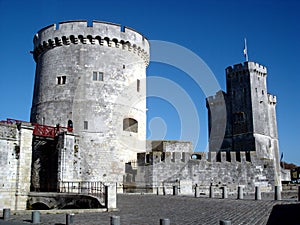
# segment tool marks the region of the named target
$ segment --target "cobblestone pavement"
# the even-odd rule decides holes
[[[262,225],[267,224],[269,216],[274,206],[277,205],[293,204],[298,207],[297,201],[279,201],[265,200],[257,201],[249,199],[240,200],[232,199],[212,199],[204,197],[198,198],[179,196],[136,195],[118,195],[118,205],[119,211],[115,212],[89,213],[85,213],[75,214],[74,219],[74,225],[110,225],[110,216],[115,215],[119,215],[121,219],[121,225],[158,225],[161,218],[169,218],[172,225],[206,225],[219,224],[219,220],[231,220],[232,225]],[[42,224],[61,225],[66,223],[65,214],[41,214],[41,220]],[[13,215],[10,223],[0,220],[0,224],[30,224],[31,214]]]

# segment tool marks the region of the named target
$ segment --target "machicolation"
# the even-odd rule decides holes
[[[50,49],[64,45],[77,44],[89,44],[105,46],[116,48],[120,48],[134,53],[141,57],[147,66],[149,63],[149,44],[146,38],[136,31],[127,27],[124,28],[117,24],[103,22],[93,21],[92,26],[88,26],[87,21],[69,21],[65,22],[59,23],[59,27],[55,24],[46,27],[38,31],[34,38],[34,52],[33,50],[34,59],[37,60],[38,55]]]

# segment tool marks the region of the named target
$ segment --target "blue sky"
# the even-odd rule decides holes
[[[244,61],[243,53],[244,37],[247,37],[249,58],[268,67],[268,91],[278,97],[277,113],[280,147],[280,151],[284,153],[284,160],[300,165],[300,148],[298,142],[300,135],[299,129],[300,125],[299,113],[300,107],[298,100],[300,96],[298,90],[300,82],[300,22],[300,4],[298,0],[274,1],[243,0],[229,1],[214,0],[208,1],[117,1],[107,1],[91,0],[87,1],[67,0],[38,1],[34,0],[25,1],[21,0],[0,0],[0,92],[1,98],[0,119],[13,118],[24,120],[29,120],[34,78],[35,64],[30,53],[33,47],[32,42],[33,37],[36,32],[47,25],[67,20],[85,19],[89,21],[96,20],[112,22],[131,27],[145,35],[150,40],[160,40],[172,42],[185,47],[199,56],[211,69],[223,90],[225,90],[225,67]],[[176,68],[159,63],[151,63],[147,70],[148,76],[160,76],[178,83],[190,96],[197,109],[200,122],[199,142],[195,151],[204,151],[207,144],[207,111],[205,105],[205,96],[202,91],[188,75]],[[161,118],[166,125],[167,129],[166,139],[177,139],[181,138],[180,116],[176,111],[176,106],[163,99],[151,97],[148,101],[148,121],[154,118]]]

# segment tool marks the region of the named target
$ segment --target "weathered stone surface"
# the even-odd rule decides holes
[[[30,190],[31,159],[32,143],[32,133],[33,127],[24,125],[20,125],[18,130],[17,125],[11,124],[4,124],[0,123],[0,134],[2,134],[0,137],[0,169],[1,167],[0,176],[0,209],[6,208],[10,208],[13,210],[26,209],[26,203],[28,194]]]
[[[65,140],[60,141],[63,147],[59,149],[58,163],[63,167],[59,167],[59,179],[78,180],[116,181],[122,186],[125,162],[136,161],[136,153],[145,151],[146,125],[146,104],[145,100],[146,90],[145,80],[146,76],[146,68],[149,62],[149,43],[141,34],[127,27],[123,30],[119,25],[102,22],[93,22],[92,26],[88,26],[87,21],[70,21],[44,28],[35,35],[34,42],[34,57],[37,64],[33,102],[31,113],[31,122],[54,126],[58,124],[66,126],[69,119],[73,122],[73,132],[77,138],[65,136]],[[125,127],[124,121],[128,117],[137,123],[130,128]]]

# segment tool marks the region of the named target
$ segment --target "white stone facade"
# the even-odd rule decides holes
[[[26,205],[28,194],[30,190],[31,167],[32,147],[32,133],[33,127],[24,125],[17,127],[17,125],[5,124],[0,124],[0,195],[0,210],[4,208],[10,208],[13,210],[22,210],[26,209]]]
[[[146,127],[146,87],[145,83],[146,73],[146,68],[149,62],[149,44],[146,38],[139,33],[127,27],[123,28],[115,24],[100,22],[93,22],[92,26],[88,26],[87,21],[70,21],[47,27],[39,31],[34,37],[34,57],[37,64],[34,94],[31,115],[31,122],[53,126],[59,124],[65,127],[70,119],[73,123],[73,132],[76,136],[75,150],[71,147],[71,155],[77,154],[77,166],[72,168],[69,164],[62,164],[60,170],[65,170],[67,166],[69,171],[60,174],[60,180],[90,180],[122,183],[125,162],[136,160],[136,153],[145,151]],[[70,170],[78,170],[71,173]]]

